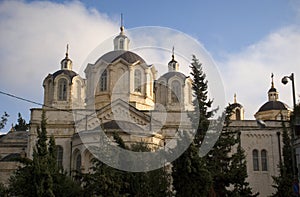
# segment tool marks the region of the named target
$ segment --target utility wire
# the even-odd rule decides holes
[[[4,92],[0,90],[0,94],[1,94],[14,98],[24,101],[35,104],[42,106],[44,105],[42,104],[37,102],[24,98],[18,96],[5,92]]]
[[[0,90],[0,94],[2,94],[16,99],[24,101],[30,103],[42,106],[42,107],[46,107],[60,111],[64,111],[70,113],[74,114],[73,113],[73,112],[69,110],[56,108],[57,107],[50,106],[34,101],[27,99],[23,97],[17,96],[10,93],[5,92]],[[89,115],[85,114],[79,113],[76,112],[77,115],[81,115],[87,117],[97,118],[97,116],[95,116],[92,114],[87,114]]]

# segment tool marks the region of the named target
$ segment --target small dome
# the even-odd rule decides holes
[[[288,110],[288,106],[285,104],[279,101],[269,101],[267,102],[263,105],[262,105],[258,111],[259,112],[271,110]]]
[[[164,78],[168,80],[174,76],[176,76],[184,80],[189,77],[186,77],[183,73],[179,72],[175,72],[177,71],[173,72],[170,72],[166,73],[159,78]]]
[[[268,92],[268,93],[273,92],[277,92],[277,89],[273,87],[271,87]]]
[[[173,57],[172,61],[171,59],[168,64],[171,64],[176,63],[174,64],[178,63]]]
[[[99,58],[96,62],[96,63],[101,60],[103,60],[109,63],[112,63],[117,60],[121,58],[125,60],[127,62],[132,64],[138,61],[140,61],[140,63],[146,63],[144,59],[135,53],[134,53],[130,51],[120,50],[115,50],[117,51],[112,51],[105,54]]]
[[[233,106],[231,107],[234,108],[243,108],[243,106],[239,103],[234,103],[229,105]]]
[[[71,70],[60,70],[56,71],[56,72],[52,74],[53,80],[58,76],[62,74],[63,74],[67,75],[72,81],[73,77],[74,77],[78,75],[77,73]]]

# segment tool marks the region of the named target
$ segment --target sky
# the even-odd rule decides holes
[[[283,76],[295,74],[297,101],[299,101],[300,87],[300,2],[296,0],[249,0],[245,1],[235,0],[224,1],[218,0],[204,1],[200,0],[180,1],[163,0],[141,1],[135,0],[127,1],[117,0],[103,1],[99,0],[79,1],[10,1],[0,1],[0,91],[4,92],[39,103],[43,103],[43,91],[42,82],[47,75],[60,69],[60,62],[64,57],[66,44],[70,45],[70,57],[73,61],[73,70],[80,73],[84,77],[83,71],[86,58],[97,46],[118,33],[120,24],[120,13],[123,13],[125,29],[129,29],[151,26],[170,28],[188,35],[203,46],[214,61],[221,76],[227,102],[233,103],[233,96],[236,92],[238,102],[244,106],[246,119],[254,119],[254,115],[261,105],[267,101],[267,92],[271,85],[271,73],[274,73],[274,80],[275,86],[279,92],[279,99],[292,107],[291,82],[284,86],[280,81]],[[1,132],[7,132],[16,121],[18,112],[29,122],[30,116],[30,108],[38,108],[42,106],[4,95],[0,93],[0,115],[6,112],[10,115],[8,124]],[[183,63],[180,68],[188,68],[189,64]],[[179,43],[174,38],[174,45],[178,47]],[[147,58],[147,63],[151,63],[151,59]],[[214,80],[209,78],[209,83]]]

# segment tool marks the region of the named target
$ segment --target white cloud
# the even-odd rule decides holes
[[[39,2],[25,3],[21,1],[5,1],[0,4],[0,19],[1,27],[0,48],[2,64],[1,65],[1,83],[11,87],[19,87],[20,84],[32,86],[32,77],[40,82],[45,76],[49,72],[57,70],[60,66],[60,60],[64,58],[66,44],[70,43],[70,55],[73,61],[75,69],[77,69],[91,50],[107,37],[118,31],[117,25],[107,17],[98,13],[94,10],[89,10],[80,3],[76,1],[66,4],[59,4],[47,2]],[[17,81],[12,76],[17,77]]]
[[[110,19],[105,15],[100,13],[95,10],[86,8],[81,2],[74,1],[63,4],[53,3],[45,1],[36,1],[28,3],[23,1],[4,1],[0,3],[0,57],[1,61],[0,70],[0,89],[39,102],[43,102],[43,94],[42,81],[48,74],[60,69],[60,62],[65,56],[66,43],[70,44],[70,57],[73,61],[73,69],[77,71],[91,50],[92,50],[105,39],[118,32],[118,22]],[[1,110],[7,110],[6,104],[2,102],[0,105]],[[16,120],[16,117],[10,117],[10,120]],[[24,104],[24,101],[19,108]]]
[[[60,68],[60,62],[64,57],[66,43],[70,44],[70,57],[73,61],[73,69],[79,72],[84,77],[82,72],[85,67],[86,59],[92,50],[105,40],[119,31],[118,21],[113,21],[105,15],[95,10],[86,8],[81,2],[74,1],[63,4],[44,1],[36,1],[28,3],[21,1],[2,1],[0,5],[0,56],[1,60],[0,69],[0,89],[43,103],[43,93],[42,82],[48,73],[52,73]],[[219,63],[228,102],[233,100],[233,94],[237,93],[238,101],[242,103],[246,110],[246,117],[252,119],[254,114],[267,99],[267,92],[270,87],[270,76],[273,71],[275,75],[275,85],[280,93],[280,99],[291,106],[291,88],[289,83],[285,88],[280,82],[281,77],[294,71],[296,78],[296,86],[298,95],[300,86],[300,74],[299,70],[300,60],[300,27],[290,26],[272,33],[260,41],[250,46],[239,53],[227,55],[226,60]],[[182,70],[189,74],[187,60],[194,51],[181,47],[186,44],[185,40],[167,39],[162,37],[166,51],[175,45],[175,52],[183,54],[185,58],[176,55]],[[151,51],[145,51],[151,58],[145,57],[148,63],[161,63],[166,65],[170,59],[169,55],[156,54]],[[14,110],[24,109],[24,102],[20,102],[14,106]],[[7,103],[1,102],[0,111],[7,109]],[[220,82],[215,82],[214,87]],[[18,111],[13,111],[16,116]],[[12,122],[16,117],[11,117]],[[152,45],[155,41],[149,41]],[[198,57],[201,61],[201,53]]]
[[[267,101],[267,92],[271,85],[271,73],[275,73],[274,82],[276,87],[279,92],[279,99],[292,107],[291,82],[285,86],[281,83],[281,78],[286,75],[290,75],[293,71],[295,73],[296,89],[296,94],[299,95],[300,81],[300,35],[300,26],[289,26],[291,27],[286,27],[270,34],[260,41],[254,44],[237,54],[231,54],[227,56],[227,60],[219,63],[222,71],[228,100],[232,102],[234,93],[237,93],[237,97],[239,102],[244,105],[246,112],[246,117],[253,120],[253,116],[262,104]],[[299,96],[297,96],[296,100],[299,100]]]

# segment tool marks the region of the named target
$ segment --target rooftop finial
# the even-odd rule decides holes
[[[123,17],[123,13],[121,13],[121,25],[120,28],[122,34],[124,30]]]
[[[174,47],[173,45],[172,52],[172,60],[174,60]]]
[[[234,103],[237,103],[236,94],[235,92],[234,97]]]
[[[68,57],[69,49],[69,44],[66,45],[66,50],[65,57],[61,62],[61,68],[62,70],[66,69],[68,70],[72,70],[72,62],[70,58]]]
[[[271,78],[272,82],[271,83],[271,87],[274,88],[274,80],[273,82],[274,75],[275,74],[271,73]]]
[[[67,44],[66,49],[66,58],[68,58],[69,46],[69,44]]]

